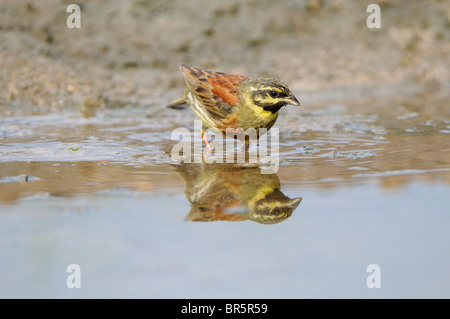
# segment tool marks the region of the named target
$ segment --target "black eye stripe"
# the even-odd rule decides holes
[[[263,96],[267,96],[268,95],[272,97],[286,97],[287,95],[285,91],[283,90],[271,89],[267,89],[269,90],[265,90],[261,91],[261,95]],[[277,92],[276,93],[272,95],[273,92]]]
[[[280,93],[281,92],[275,91],[277,90],[273,90],[269,92],[269,95],[273,98],[278,97]]]

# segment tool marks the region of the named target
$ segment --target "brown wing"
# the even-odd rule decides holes
[[[185,64],[178,65],[184,74],[187,86],[190,92],[198,98],[204,108],[216,119],[222,119],[229,115],[234,107],[238,105],[238,96],[237,89],[242,82],[249,79],[248,77],[244,76],[227,74],[220,72],[214,72],[188,66]]]
[[[238,211],[244,211],[245,207],[241,202],[237,200],[230,200],[229,202],[223,203],[217,203],[213,202],[209,205],[203,201],[194,204],[191,209],[189,213],[186,217],[186,220],[193,221],[201,221],[205,222],[218,221],[242,221],[246,219],[243,213]],[[238,212],[233,212],[232,209],[236,208]]]

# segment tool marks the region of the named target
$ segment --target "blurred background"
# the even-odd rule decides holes
[[[182,77],[177,67],[179,62],[223,72],[279,78],[288,83],[303,102],[356,98],[370,98],[374,96],[428,92],[444,94],[448,90],[450,58],[450,4],[444,0],[425,1],[297,0],[272,1],[268,0],[230,1],[137,0],[131,1],[107,0],[77,1],[81,8],[81,29],[70,29],[65,25],[69,14],[65,10],[72,1],[53,0],[29,1],[3,0],[0,5],[0,111],[8,115],[20,106],[35,112],[55,111],[70,107],[77,107],[88,99],[109,108],[133,104],[145,105],[164,104],[179,95],[183,87]],[[368,29],[366,8],[372,2],[381,6],[381,29]]]

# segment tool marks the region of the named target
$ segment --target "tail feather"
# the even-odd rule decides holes
[[[180,98],[173,101],[169,104],[168,103],[167,108],[178,109],[183,109],[187,107],[188,105],[184,98]]]

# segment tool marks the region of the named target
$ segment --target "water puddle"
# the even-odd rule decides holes
[[[333,105],[319,109],[287,109],[279,116],[279,167],[273,174],[263,174],[258,165],[203,163],[174,163],[170,153],[177,141],[171,139],[172,130],[181,127],[193,130],[195,118],[190,110],[158,109],[158,116],[151,116],[148,110],[135,108],[108,110],[86,120],[78,112],[5,117],[0,120],[0,211],[3,255],[11,257],[0,267],[12,277],[3,281],[2,286],[8,288],[7,296],[45,296],[118,297],[124,296],[193,297],[191,283],[196,285],[195,297],[220,297],[245,295],[254,284],[250,279],[256,271],[266,278],[278,278],[264,284],[275,292],[280,287],[291,287],[278,297],[310,296],[311,290],[301,287],[314,287],[313,296],[340,296],[318,288],[317,281],[323,282],[323,275],[334,271],[330,265],[342,264],[342,256],[347,256],[336,284],[346,287],[365,274],[365,265],[376,262],[396,273],[399,259],[409,267],[407,278],[423,277],[424,270],[429,280],[418,287],[428,287],[438,280],[435,267],[402,252],[411,250],[408,241],[415,243],[415,251],[427,255],[433,264],[448,265],[449,258],[438,251],[448,251],[448,214],[450,182],[450,118],[448,105],[420,112],[385,100],[380,107]],[[66,265],[74,262],[91,270],[86,280],[91,287],[74,293],[58,283],[54,273],[64,271]],[[411,290],[386,288],[383,296],[421,296],[426,289]],[[213,269],[222,269],[228,279],[241,272],[232,289]],[[344,295],[367,296],[367,288],[356,288],[352,283]],[[109,289],[107,283],[112,276],[122,281],[120,292]],[[171,279],[187,283],[174,291],[166,287]],[[274,297],[269,291],[254,292],[256,297]],[[155,289],[135,288],[143,281]],[[31,283],[38,272],[42,283]],[[16,263],[29,263],[30,267],[16,267]],[[355,263],[359,265],[361,274],[355,275]],[[18,285],[28,287],[26,291],[14,288]],[[289,285],[293,280],[304,285]],[[438,252],[430,253],[430,245]],[[204,271],[198,271],[200,262]]]
[[[72,196],[119,188],[162,193],[169,192],[173,187],[184,188],[180,172],[193,170],[195,175],[208,175],[205,171],[224,171],[217,176],[238,176],[251,171],[253,175],[265,175],[252,165],[233,165],[176,163],[171,157],[171,150],[178,141],[171,138],[173,130],[182,126],[193,131],[195,117],[190,110],[175,111],[161,108],[156,117],[150,116],[147,110],[132,108],[106,111],[93,118],[85,119],[78,112],[28,116],[6,117],[0,121],[0,202],[11,203],[20,198],[42,193],[58,196]],[[402,106],[397,107],[399,115],[388,117],[384,114],[367,114],[355,113],[348,107],[333,104],[323,109],[299,112],[291,108],[279,117],[279,162],[273,175],[290,185],[306,185],[317,188],[357,184],[368,179],[381,178],[381,183],[405,184],[409,180],[420,179],[449,181],[450,173],[450,140],[447,131],[450,127],[450,120],[442,117],[424,116],[418,112],[406,112]],[[232,169],[238,170],[236,174],[230,173]],[[259,147],[255,147],[250,150],[256,152]]]

